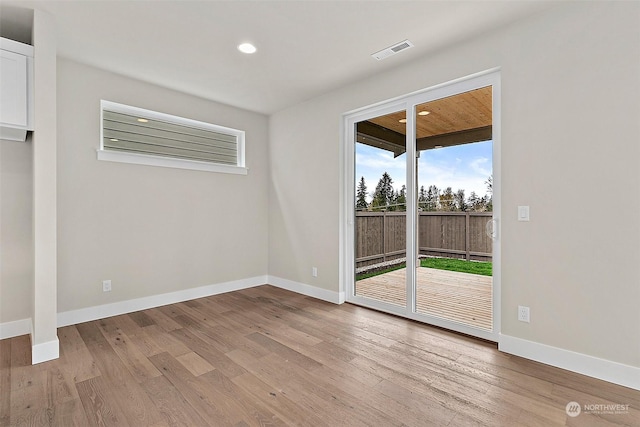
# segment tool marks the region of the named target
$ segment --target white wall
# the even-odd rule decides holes
[[[267,213],[268,206],[267,117],[186,95],[59,58],[58,69],[58,311],[62,312],[253,277],[267,275]],[[246,130],[246,162],[249,172],[244,176],[98,161],[95,156],[100,140],[100,99],[107,100],[239,129]],[[112,279],[113,291],[102,293],[103,279]]]
[[[33,271],[32,216],[32,147],[30,139],[26,142],[0,140],[0,324],[31,318]]]
[[[562,3],[546,13],[460,45],[430,55],[415,62],[274,114],[270,120],[269,275],[337,292],[339,285],[339,217],[341,113],[498,66],[502,69],[502,334],[640,368],[640,221],[640,54],[640,3]],[[531,205],[531,223],[516,222],[517,205]],[[531,306],[531,324],[516,321],[518,304]],[[310,277],[312,265],[319,267],[319,278]]]

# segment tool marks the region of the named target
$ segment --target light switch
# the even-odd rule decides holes
[[[518,206],[518,221],[529,221],[530,219],[529,210],[529,206]]]

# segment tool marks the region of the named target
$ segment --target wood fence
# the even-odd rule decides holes
[[[492,240],[485,233],[486,223],[492,219],[492,212],[420,212],[418,222],[418,243],[420,255],[426,255],[484,261],[492,261]],[[406,253],[406,212],[356,212],[355,235],[356,267],[361,267],[404,257]]]

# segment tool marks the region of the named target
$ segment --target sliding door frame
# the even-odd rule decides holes
[[[501,105],[500,69],[492,69],[379,103],[345,113],[342,120],[343,129],[342,148],[340,230],[340,291],[347,301],[356,304],[496,342],[499,338],[501,321],[501,259],[500,248],[501,232]],[[492,86],[493,189],[493,224],[494,228],[492,309],[493,313],[493,326],[491,332],[434,316],[415,312],[417,252],[417,192],[415,128],[416,106],[421,104],[487,86]],[[355,275],[355,130],[356,123],[401,110],[406,111],[406,155],[407,209],[406,306],[404,307],[376,300],[356,296]]]

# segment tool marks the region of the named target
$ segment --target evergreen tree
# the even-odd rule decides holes
[[[419,191],[418,202],[418,206],[419,210],[429,210],[426,209],[427,203],[427,193],[425,190],[424,186],[421,186]]]
[[[463,212],[467,211],[468,207],[465,196],[465,190],[463,189],[459,189],[454,195],[454,200],[455,210]]]
[[[441,210],[446,211],[455,211],[455,206],[454,195],[451,187],[447,187],[442,193],[439,197],[439,201]]]
[[[481,212],[485,210],[484,202],[484,198],[479,198],[475,192],[476,191],[472,191],[468,199],[468,202],[469,210],[476,212]]]
[[[357,188],[356,201],[356,211],[362,211],[368,209],[368,203],[366,200],[367,193],[367,189],[364,177],[362,176]]]
[[[394,202],[395,206],[396,204],[396,209],[394,210],[401,211],[406,211],[406,187],[404,184],[398,193],[397,191]]]
[[[489,212],[493,212],[493,209],[492,196],[487,195],[484,197],[484,201],[485,211]]]
[[[388,209],[390,204],[392,204],[394,197],[394,191],[392,185],[393,181],[387,172],[384,172],[375,189],[371,206],[375,209],[381,210],[382,209]]]
[[[434,185],[430,185],[425,198],[426,203],[425,206],[427,211],[434,211],[438,210],[439,198],[439,192],[438,188]]]
[[[394,211],[398,210],[397,201],[399,197],[399,195],[398,191],[394,191],[392,197],[392,198],[387,209],[389,211]]]

